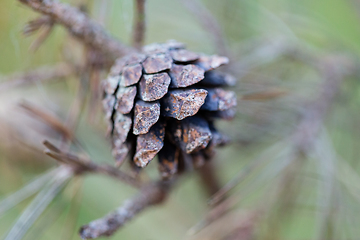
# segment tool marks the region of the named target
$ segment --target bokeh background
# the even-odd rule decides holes
[[[231,63],[227,69],[239,80],[234,90],[238,93],[238,113],[231,123],[219,123],[220,129],[232,138],[232,144],[219,150],[214,161],[220,181],[224,184],[238,176],[242,178],[230,192],[231,206],[227,211],[203,228],[196,227],[209,211],[206,192],[195,172],[184,175],[164,205],[147,210],[130,222],[110,239],[268,239],[305,240],[309,239],[344,240],[360,239],[360,167],[359,163],[360,149],[360,84],[359,80],[360,32],[360,3],[355,0],[202,0],[201,2],[218,22]],[[25,102],[51,114],[66,123],[69,119],[69,112],[84,83],[77,76],[3,88],[0,92],[0,237],[5,237],[26,207],[35,199],[32,195],[9,209],[5,209],[4,199],[55,167],[56,163],[42,153],[44,138],[58,143],[61,139],[58,133],[26,111],[20,104]],[[80,239],[77,233],[80,226],[104,215],[119,206],[123,201],[137,192],[130,187],[103,176],[88,175],[72,179],[38,219],[29,219],[30,229],[23,239]],[[56,25],[47,40],[35,51],[29,48],[38,34],[26,37],[22,33],[25,24],[39,15],[14,0],[1,0],[0,5],[0,89],[22,72],[67,61],[81,61],[83,46],[68,36],[65,29]],[[211,54],[223,51],[218,43],[219,36],[210,31],[199,14],[194,13],[190,1],[170,0],[148,0],[146,6],[147,30],[145,43],[160,42],[173,39],[186,43],[190,50]],[[97,162],[112,164],[110,146],[105,136],[106,128],[100,108],[101,103],[91,102],[88,95],[74,132],[89,157]],[[110,33],[130,45],[134,2],[128,0],[94,0],[88,1],[72,0],[67,2],[75,6],[85,5],[90,16],[102,23]],[[341,83],[336,95],[331,101],[318,131],[308,139],[312,150],[298,153],[293,139],[308,110],[319,101],[328,77],[336,76],[340,71]],[[150,164],[146,171],[150,178],[157,178],[156,164]],[[319,69],[317,64],[332,59],[330,69]],[[101,77],[107,76],[103,71]]]

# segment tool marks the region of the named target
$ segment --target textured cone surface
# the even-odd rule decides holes
[[[112,154],[115,160],[116,167],[117,166],[123,165],[122,164],[126,158],[126,157],[129,153],[131,149],[131,143],[129,142],[125,142],[118,146],[114,146],[113,151],[112,149]]]
[[[204,79],[204,75],[205,71],[201,68],[197,66],[192,64],[186,65],[181,65],[173,64],[171,69],[170,70],[171,82],[171,86],[172,88],[187,87],[195,84]]]
[[[212,121],[219,119],[227,120],[231,120],[235,117],[236,111],[236,109],[234,108],[229,108],[231,109],[220,111],[202,111],[203,116]]]
[[[214,89],[208,89],[208,94],[205,100],[205,102],[202,106],[202,109],[210,111],[222,111],[230,109],[236,106],[237,102],[236,98],[236,94],[232,91],[227,91],[220,88],[216,88]]]
[[[123,71],[122,72],[122,76],[120,81],[120,85],[125,87],[133,85],[137,83],[140,79],[142,75],[142,67],[140,63],[124,67]]]
[[[190,90],[173,90],[168,93],[162,100],[163,111],[162,112],[163,116],[172,117],[181,120],[187,117],[195,115],[199,110],[204,103],[208,92],[203,89],[192,89]]]
[[[130,87],[120,87],[117,92],[116,97],[117,101],[115,107],[116,111],[118,111],[123,114],[127,114],[130,113],[134,105],[134,100],[136,96],[137,90],[136,91],[136,86],[132,86]]]
[[[137,140],[136,151],[134,158],[134,161],[137,166],[141,167],[145,167],[156,155],[162,148],[164,144],[165,128],[165,127],[164,123],[158,122],[150,129],[148,133],[138,136]]]
[[[212,158],[215,154],[215,148],[219,146],[223,146],[229,143],[230,139],[226,136],[225,136],[218,132],[212,123],[210,123],[209,126],[212,136],[212,138],[206,148],[201,151],[204,158],[204,159],[208,159]]]
[[[217,68],[225,64],[228,64],[229,60],[227,57],[223,57],[215,55],[211,56],[202,56],[198,59],[197,64],[199,66],[205,70],[205,71],[209,71]]]
[[[133,133],[136,135],[142,134],[146,134],[150,129],[150,127],[154,125],[159,119],[160,113],[160,104],[157,102],[153,102],[149,103],[138,100],[136,103],[134,113],[134,122]]]
[[[143,52],[144,52],[149,56],[151,56],[157,54],[162,54],[168,52],[168,50],[169,48],[163,44],[155,43],[151,44],[150,44],[143,47]]]
[[[159,74],[148,75],[144,75],[139,84],[140,94],[140,98],[144,101],[154,101],[160,99],[168,92],[168,88],[170,84],[171,81],[170,76],[166,73],[157,73]]]
[[[189,117],[181,121],[177,121],[172,125],[172,129],[174,140],[181,149],[188,154],[204,148],[208,145],[212,137],[208,122],[204,119],[200,117]]]
[[[174,50],[170,51],[170,54],[174,61],[179,62],[188,62],[198,60],[200,56],[197,54],[189,51],[185,49],[182,49],[178,50]]]
[[[215,147],[227,143],[222,136],[214,127],[212,123],[218,119],[230,119],[235,115],[236,97],[234,92],[223,89],[223,87],[235,85],[235,79],[225,72],[218,72],[217,68],[229,62],[228,58],[215,55],[210,56],[186,50],[184,44],[172,40],[162,44],[157,43],[145,46],[142,52],[129,55],[117,60],[111,69],[108,78],[102,84],[104,94],[103,105],[111,134],[113,148],[112,152],[118,167],[122,164],[129,154],[132,160],[132,165],[136,168],[142,168],[149,164],[156,155],[158,155],[158,167],[162,177],[166,179],[185,169],[202,166],[204,162],[213,152]]]
[[[209,71],[205,73],[203,81],[200,83],[204,85],[215,86],[234,86],[236,83],[236,79],[232,76],[228,74],[219,72],[215,71]]]
[[[172,60],[169,54],[164,54],[166,53],[162,54],[157,54],[149,56],[144,62],[143,64],[145,72],[149,74],[154,73],[156,73],[165,70],[170,69],[172,64]]]
[[[102,102],[103,103],[103,107],[105,111],[105,118],[108,120],[110,120],[112,116],[116,99],[113,95],[106,95]],[[114,126],[111,126],[111,130],[113,127]]]
[[[137,63],[141,63],[145,60],[147,56],[145,54],[137,53],[135,54],[133,54],[125,57],[122,59],[125,59],[126,65],[132,65]]]
[[[113,135],[115,136],[113,141],[115,146],[118,146],[125,142],[129,132],[131,128],[132,122],[131,117],[124,115],[120,113],[116,113],[115,115],[114,122],[114,130]]]
[[[110,96],[114,93],[118,86],[120,80],[120,76],[109,76],[107,80],[104,83],[104,90],[107,95]]]
[[[118,78],[123,69],[127,64],[126,57],[124,58],[120,58],[116,60],[114,65],[112,66],[110,70],[109,77],[107,80],[108,81],[110,77],[114,76],[118,76]]]
[[[161,175],[164,179],[168,179],[169,178],[177,172],[178,168],[178,163],[180,150],[173,144],[168,140],[167,139],[164,141],[164,145],[163,147],[160,151],[158,155],[159,161],[159,170]]]

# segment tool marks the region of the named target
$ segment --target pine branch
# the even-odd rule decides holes
[[[133,51],[133,49],[121,43],[110,35],[97,23],[88,17],[81,11],[67,4],[59,2],[55,0],[18,0],[23,4],[38,12],[52,17],[54,21],[64,26],[74,36],[91,47],[101,51],[106,54],[116,57],[120,57]]]

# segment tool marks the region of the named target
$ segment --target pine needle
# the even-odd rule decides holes
[[[39,192],[39,193],[35,198],[28,206],[15,223],[12,228],[4,239],[5,240],[19,240],[23,238],[23,237],[29,229],[51,202],[54,198],[63,188],[68,179],[72,176],[72,171],[68,168],[62,168],[57,171],[57,173],[49,184],[47,184],[43,190]]]
[[[42,188],[54,175],[59,169],[53,169],[41,175],[34,180],[29,183],[21,189],[13,193],[0,201],[0,216],[1,216],[7,211],[18,204],[34,194]]]

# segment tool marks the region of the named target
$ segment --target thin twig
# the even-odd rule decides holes
[[[227,56],[229,55],[229,52],[227,48],[227,44],[222,30],[219,23],[209,10],[198,0],[180,0],[193,14],[199,21],[206,30],[211,34],[216,47],[217,47],[218,53]]]
[[[2,83],[0,85],[0,92],[3,92],[15,87],[24,86],[37,82],[42,82],[54,80],[64,78],[69,76],[75,73],[74,68],[65,63],[59,63],[53,66],[46,66],[42,67],[26,72],[13,74],[13,75],[5,77],[0,77]]]
[[[100,107],[101,97],[102,94],[100,84],[101,86],[101,79],[103,79],[104,78],[101,66],[95,61],[93,60],[94,58],[99,59],[99,54],[101,58],[101,56],[98,52],[91,50],[87,52],[87,61],[89,61],[88,66],[90,75],[89,73],[90,94],[89,105],[88,103],[89,108],[88,113],[87,115],[90,123],[94,123],[95,119],[98,115],[99,107]]]
[[[217,192],[219,191],[221,184],[217,175],[217,170],[213,162],[209,161],[207,161],[203,166],[198,169],[198,173],[203,186],[206,190],[209,197],[213,195]]]
[[[123,44],[111,36],[97,23],[91,19],[85,14],[78,9],[67,4],[59,2],[55,0],[19,0],[20,2],[36,11],[54,18],[54,21],[64,26],[74,36],[91,47],[99,50],[108,55],[115,57],[120,57],[133,51],[133,49]]]
[[[317,66],[324,80],[319,89],[318,96],[316,99],[310,102],[305,106],[305,110],[302,115],[302,118],[292,137],[296,154],[304,154],[308,155],[313,148],[323,125],[324,120],[328,112],[334,101],[336,95],[340,87],[345,75],[346,75],[352,66],[348,59],[338,56],[328,56],[319,61]]]
[[[45,41],[50,35],[53,29],[54,23],[51,24],[42,26],[40,30],[39,29],[39,34],[37,38],[32,42],[29,48],[32,52],[36,52],[39,48]]]
[[[35,19],[30,21],[25,25],[23,29],[23,33],[25,36],[29,36],[39,30],[39,29],[45,25],[53,25],[54,22],[52,18],[48,16],[44,15],[46,16],[41,16]]]
[[[85,67],[81,72],[80,76],[79,77],[80,79],[78,87],[76,96],[73,100],[71,104],[71,106],[68,112],[66,122],[65,120],[64,126],[72,133],[76,132],[76,129],[80,120],[81,115],[84,110],[86,102],[86,98],[90,82],[89,79],[90,72],[88,67]],[[71,139],[63,138],[62,137],[61,146],[61,150],[65,146],[71,141]]]
[[[284,147],[282,143],[281,142],[279,143],[274,145],[265,151],[257,158],[252,161],[247,165],[240,170],[237,175],[226,184],[216,193],[208,200],[209,205],[214,205],[220,202],[224,197],[230,191],[239,184],[246,180],[250,175],[254,173],[256,169],[261,168],[261,166],[270,162],[269,156],[278,156],[277,154],[282,151],[284,151]]]
[[[251,240],[258,239],[254,236],[255,234],[255,229],[259,223],[259,221],[263,219],[263,213],[262,209],[256,209],[252,210],[248,209],[243,209],[237,210],[233,209],[225,215],[219,217],[216,221],[210,222],[210,224],[206,226],[194,235],[191,235],[186,238],[188,240],[197,240],[201,239],[212,240]]]
[[[249,211],[249,213],[248,214],[244,214],[245,216],[234,222],[237,223],[237,227],[235,224],[234,229],[233,229],[229,231],[230,233],[226,236],[225,236],[220,240],[240,240],[238,239],[245,240],[251,240],[256,239],[256,233],[255,229],[257,226],[263,214],[262,214],[261,210],[258,211]]]
[[[73,132],[66,127],[57,117],[34,106],[27,102],[22,102],[19,106],[26,110],[30,113],[44,122],[58,132],[67,139],[68,139],[72,140],[74,136],[73,137]]]
[[[99,165],[90,160],[81,158],[72,154],[63,152],[48,141],[44,141],[44,145],[48,148],[45,152],[45,154],[64,164],[72,166],[74,170],[77,174],[82,174],[87,172],[103,174],[109,176],[126,183],[136,188],[141,188],[142,184],[140,181],[121,171],[116,168],[109,165]]]
[[[140,50],[144,43],[145,33],[146,28],[145,17],[145,0],[135,0],[135,8],[134,17],[133,36],[133,45],[136,49]]]
[[[239,202],[241,197],[236,195],[230,197],[217,205],[213,208],[209,210],[206,214],[203,219],[190,229],[187,234],[190,235],[194,235],[210,224],[215,221],[228,212]]]
[[[34,40],[29,48],[30,50],[34,52],[41,46],[51,33],[54,25],[54,21],[51,17],[47,16],[41,16],[31,21],[25,26],[23,30],[23,34],[26,36],[33,34],[37,31],[39,32],[38,37]]]
[[[171,182],[158,181],[160,182],[143,187],[140,193],[133,198],[126,201],[123,206],[117,209],[113,212],[109,214],[104,217],[91,222],[87,225],[82,226],[80,230],[80,236],[84,239],[90,239],[97,238],[103,236],[110,236],[122,226],[138,214],[147,208],[161,203],[165,200],[167,196],[171,186]]]

